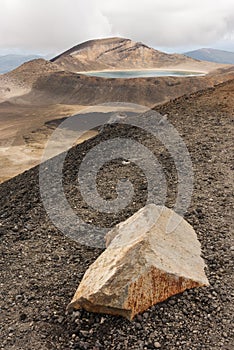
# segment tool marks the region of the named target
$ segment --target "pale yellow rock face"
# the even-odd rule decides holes
[[[142,312],[151,306],[187,289],[209,285],[204,269],[205,265],[201,257],[201,248],[195,232],[189,224],[170,209],[150,204],[140,210],[127,220],[114,228],[106,235],[107,248],[89,268],[86,272],[71,302],[68,307],[77,309],[83,308],[88,311],[118,315],[131,319],[137,314]],[[168,224],[173,217],[176,226],[171,233],[166,233]]]

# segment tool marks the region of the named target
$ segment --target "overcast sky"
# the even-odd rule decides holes
[[[114,36],[120,36],[143,42],[156,48],[171,52],[179,52],[202,47],[213,47],[234,51],[234,0],[228,0],[117,0],[0,0],[0,53],[19,52],[31,52],[44,54],[61,52],[83,41],[95,38]]]

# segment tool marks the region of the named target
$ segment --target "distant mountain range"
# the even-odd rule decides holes
[[[213,75],[201,80],[197,77],[178,78],[169,77],[162,79],[155,78],[155,80],[140,79],[136,80],[132,79],[106,79],[94,77],[89,77],[84,73],[87,71],[137,69],[184,70],[208,73],[220,68],[225,69],[226,67],[220,64],[195,60],[181,54],[168,54],[154,49],[142,43],[116,37],[104,39],[93,40],[79,44],[49,61],[44,59],[36,59],[25,63],[12,71],[0,76],[0,100],[4,101],[20,95],[21,103],[24,96],[26,102],[50,104],[55,103],[67,103],[87,105],[101,103],[107,100],[112,101],[124,101],[149,105],[179,96],[187,92],[194,91],[211,86],[215,83]],[[223,72],[216,82],[225,80]],[[81,71],[84,74],[76,74]],[[222,73],[217,72],[218,77]]]
[[[65,52],[49,61],[44,59],[31,60],[12,71],[0,76],[0,101],[14,100],[20,103],[43,105],[58,104],[91,105],[107,102],[114,102],[118,101],[136,103],[149,106],[192,92],[204,89],[229,79],[233,74],[234,68],[224,65],[210,62],[198,61],[181,54],[168,54],[149,47],[141,43],[122,38],[109,38],[107,39],[93,40],[78,45]],[[127,79],[107,79],[96,77],[90,77],[85,74],[86,71],[97,71],[105,69],[110,70],[138,69],[187,70],[207,73],[203,76],[193,77],[162,77]]]
[[[36,59],[41,57],[42,56],[34,55],[22,55],[10,54],[8,55],[0,56],[0,74],[6,73],[16,68],[22,64],[31,60]]]
[[[135,42],[129,39],[116,37],[114,38],[110,38],[87,41],[74,47],[51,60],[61,67],[61,69],[68,70],[74,72],[108,70],[117,69],[115,70],[132,69],[141,69],[162,68],[187,69],[187,67],[204,70],[204,64],[186,56],[181,54],[168,54],[154,49],[140,42]]]
[[[212,67],[205,63],[198,62],[197,60],[208,61],[215,65],[215,63],[219,63],[234,64],[234,53],[220,50],[208,49],[203,49],[187,52],[184,54],[168,54],[154,49],[142,43],[133,41],[129,39],[121,38],[111,38],[95,40],[90,40],[74,47],[64,52],[51,60],[51,62],[55,62],[62,69],[74,72],[85,71],[111,70],[155,68],[188,69],[205,71],[209,71]],[[22,55],[10,54],[8,55],[0,56],[0,74],[6,73],[16,68],[26,62],[43,57],[38,55]]]
[[[227,64],[234,64],[234,52],[232,52],[208,48],[203,48],[201,49],[200,49],[184,53],[184,55],[185,55],[191,58],[199,60],[213,62]]]

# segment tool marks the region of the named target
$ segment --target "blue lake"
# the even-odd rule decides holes
[[[153,77],[162,77],[169,76],[178,77],[201,76],[205,74],[200,72],[185,71],[167,70],[155,70],[151,69],[153,70],[125,70],[119,71],[115,70],[111,71],[100,71],[84,72],[82,73],[89,76],[93,76],[107,78],[134,78]]]

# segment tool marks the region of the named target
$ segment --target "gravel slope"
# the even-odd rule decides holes
[[[211,287],[187,291],[151,308],[132,322],[116,317],[91,314],[84,311],[66,314],[65,310],[84,272],[100,253],[100,249],[84,247],[64,236],[53,226],[46,214],[40,199],[38,183],[38,166],[0,185],[1,283],[1,339],[0,349],[8,350],[87,349],[95,350],[100,349],[170,349],[197,350],[201,349],[218,350],[230,350],[234,347],[232,330],[233,298],[232,254],[234,249],[231,235],[233,210],[233,184],[231,174],[234,165],[231,158],[232,142],[234,95],[234,80],[214,88],[185,97],[183,97],[156,109],[162,114],[166,114],[185,141],[192,157],[195,176],[194,192],[191,205],[185,217],[194,226],[202,245],[203,255],[208,266],[207,273]],[[71,150],[66,160],[64,175],[64,187],[71,203],[86,218],[100,224],[114,224],[130,215],[145,204],[147,185],[144,178],[134,166],[122,167],[119,161],[113,162],[103,169],[98,180],[99,189],[107,199],[114,197],[113,187],[118,177],[127,176],[134,182],[136,193],[130,206],[117,217],[103,217],[92,211],[83,203],[76,186],[77,167],[84,154],[101,140],[118,135],[132,137],[140,141],[155,152],[161,162],[167,178],[169,189],[167,203],[169,207],[173,206],[176,190],[175,185],[176,173],[169,155],[156,141],[137,130],[130,128],[109,126],[102,134]]]

